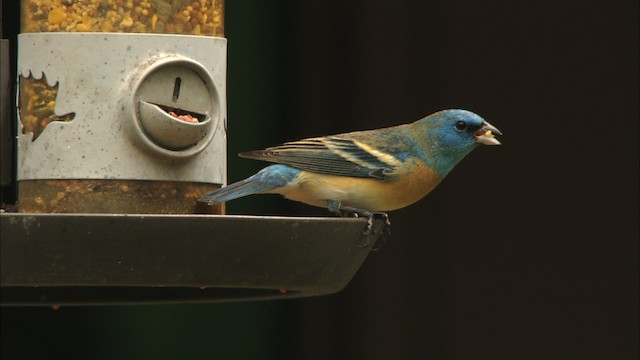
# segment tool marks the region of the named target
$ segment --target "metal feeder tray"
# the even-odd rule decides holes
[[[50,214],[0,213],[0,305],[74,305],[208,302],[290,298],[330,294],[340,291],[347,285],[368,255],[383,227],[382,221],[375,220],[373,235],[365,235],[367,220],[360,218],[272,217],[256,216],[84,214]]]

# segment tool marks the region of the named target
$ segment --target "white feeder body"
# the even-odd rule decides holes
[[[73,121],[51,121],[34,141],[34,133],[18,131],[18,180],[65,179],[111,179],[177,181],[226,184],[226,39],[204,36],[101,33],[29,33],[19,35],[18,58],[19,77],[46,78],[49,86],[59,86],[54,111],[56,115],[74,113]]]

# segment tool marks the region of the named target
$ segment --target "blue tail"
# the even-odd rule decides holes
[[[199,199],[198,201],[207,203],[209,205],[220,203],[236,199],[242,197],[275,189],[285,186],[296,178],[301,170],[284,165],[278,164],[266,167],[254,175],[246,179],[237,182],[215,191]]]

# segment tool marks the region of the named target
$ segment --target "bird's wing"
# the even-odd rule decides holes
[[[268,161],[288,165],[302,170],[325,174],[367,178],[386,179],[393,175],[393,171],[402,162],[395,157],[357,140],[346,137],[334,136],[313,138],[292,142],[263,150],[240,153],[241,157]]]

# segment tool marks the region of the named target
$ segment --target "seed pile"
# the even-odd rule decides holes
[[[223,17],[223,0],[22,0],[22,32],[112,32],[135,33],[158,33],[192,35],[224,36]]]

